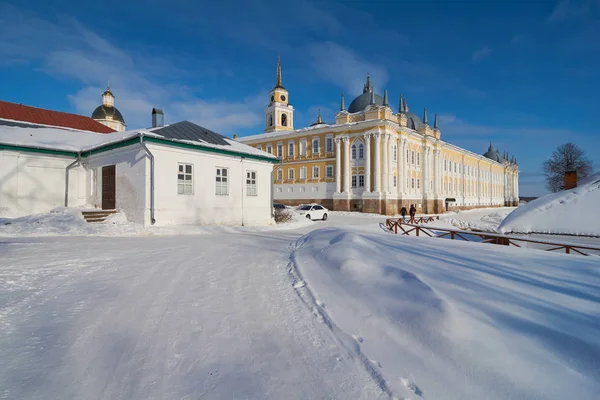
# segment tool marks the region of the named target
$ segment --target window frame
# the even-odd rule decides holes
[[[358,159],[363,160],[365,157],[365,147],[363,143],[359,143],[358,148]]]
[[[295,145],[294,141],[289,141],[288,144],[288,157],[294,157],[295,149]]]
[[[334,174],[333,165],[329,164],[330,165],[326,165],[326,178],[333,178],[334,176]],[[329,171],[331,171],[331,174],[329,174]]]
[[[311,143],[311,153],[314,154],[320,154],[320,138],[318,137],[313,137]],[[315,148],[315,142],[316,144],[316,151]]]
[[[301,167],[300,166],[300,170],[299,179],[307,179],[306,176],[307,175],[306,173],[307,171],[305,166]]]
[[[365,187],[365,178],[364,174],[359,174],[358,177],[358,187]]]
[[[295,178],[294,176],[295,174],[295,168],[291,167],[289,168],[288,169],[288,180],[292,180],[292,182]]]
[[[177,195],[194,195],[194,165],[189,163],[178,163],[177,176]],[[179,175],[183,175],[184,179],[180,181]],[[189,183],[187,183],[186,176],[190,176]],[[190,192],[188,193],[184,190],[189,187]],[[186,167],[190,167],[190,172],[188,172]],[[183,170],[180,171],[180,167],[183,167]],[[182,188],[180,193],[180,187]]]
[[[327,148],[325,149],[326,153],[333,153],[334,151],[333,140],[333,136],[326,136],[325,141],[326,139],[325,147]]]
[[[216,180],[215,182],[216,186],[215,190],[215,194],[219,196],[229,196],[229,174],[228,172],[229,168],[225,167],[216,167]],[[223,193],[223,186],[225,189],[225,193]],[[222,172],[225,171],[225,174]]]
[[[258,196],[258,189],[257,178],[258,172],[253,170],[246,170],[246,196]],[[252,182],[247,182],[250,180]],[[254,174],[253,178],[252,174]]]
[[[320,177],[320,167],[317,165],[316,165],[312,167],[312,179],[319,179]],[[315,171],[317,172],[315,175]]]

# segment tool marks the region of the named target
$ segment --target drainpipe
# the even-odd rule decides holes
[[[68,201],[69,181],[69,175],[70,169],[74,168],[76,166],[81,165],[81,152],[78,152],[77,159],[70,164],[66,167],[65,190],[65,199],[64,203],[65,207],[68,207]]]
[[[241,174],[242,178],[241,193],[241,225],[244,226],[244,180],[246,179],[243,162],[244,162],[244,157],[241,157],[240,161],[241,163],[241,168],[242,172]]]
[[[274,200],[275,180],[276,175],[275,174],[282,166],[283,162],[282,157],[278,166],[274,168],[271,174],[271,215],[274,219],[274,209],[273,204]]]
[[[156,221],[154,211],[154,195],[155,191],[154,184],[154,157],[153,155],[146,146],[143,141],[143,135],[141,132],[139,136],[140,138],[140,144],[148,156],[150,160],[150,208],[151,224],[154,225]]]

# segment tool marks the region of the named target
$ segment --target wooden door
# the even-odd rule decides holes
[[[114,164],[110,166],[102,167],[102,209],[107,210],[112,210],[116,208],[116,168]]]

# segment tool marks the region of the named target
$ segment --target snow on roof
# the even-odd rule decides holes
[[[40,128],[7,126],[0,125],[0,144],[73,152],[82,152],[92,150],[105,145],[122,141],[140,135],[164,139],[161,135],[142,129],[103,134],[66,128],[44,127]],[[239,153],[259,156],[276,160],[275,156],[239,142],[225,138],[229,145],[219,145],[197,141],[165,139],[172,142],[185,143],[203,147],[216,148]]]
[[[557,234],[588,236],[600,236],[600,215],[597,208],[600,203],[600,172],[581,182],[581,185],[573,189],[550,194],[539,198],[519,207],[508,216],[497,229],[502,233],[534,233]]]

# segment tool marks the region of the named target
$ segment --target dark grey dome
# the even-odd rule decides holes
[[[402,114],[406,115],[407,119],[407,127],[414,130],[418,130],[423,126],[423,122],[421,120],[419,116],[409,111],[403,111]]]
[[[97,120],[110,120],[122,122],[124,124],[125,122],[123,117],[119,110],[113,106],[99,105],[93,112],[91,118]]]
[[[367,91],[355,98],[351,103],[348,109],[348,113],[354,113],[358,112],[363,111],[371,104],[371,92]],[[375,104],[379,106],[383,106],[383,98],[376,94],[374,96]]]
[[[501,163],[502,161],[502,159],[498,152],[493,149],[491,145],[490,146],[487,152],[483,154],[483,156],[494,161]]]

